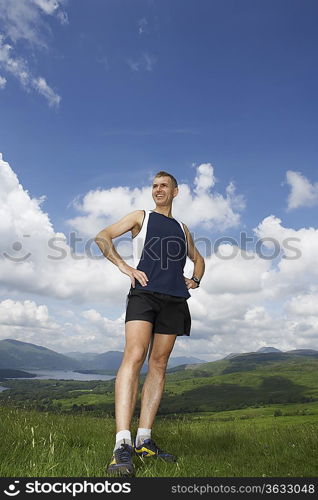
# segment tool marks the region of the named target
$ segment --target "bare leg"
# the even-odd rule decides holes
[[[132,416],[134,411],[138,392],[139,373],[147,354],[148,349],[152,336],[152,330],[153,326],[151,322],[139,320],[125,322],[125,330],[126,342],[123,360],[117,373],[115,385],[115,402],[116,424],[116,432],[130,428]]]
[[[151,429],[160,403],[164,387],[166,368],[170,354],[173,348],[177,336],[172,334],[171,335],[161,334],[154,334],[154,338],[152,343],[148,361],[148,372],[143,386],[141,398],[141,409],[139,423],[139,428],[144,428]]]

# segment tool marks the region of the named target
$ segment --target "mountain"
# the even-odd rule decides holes
[[[110,372],[116,373],[119,367],[123,357],[123,352],[119,351],[108,351],[100,354],[94,353],[83,353],[76,351],[67,355],[58,353],[50,349],[44,347],[29,343],[11,339],[5,339],[0,341],[0,369],[13,369],[28,370],[37,369],[60,370],[106,370]],[[289,359],[294,359],[300,357],[307,357],[318,358],[318,351],[311,349],[297,349],[284,352],[272,347],[264,347],[255,352],[239,353],[231,353],[221,360],[218,360],[222,364],[227,363],[225,370],[228,373],[240,370],[248,371],[259,363],[265,362],[282,361]],[[195,357],[184,357],[171,357],[168,364],[168,370],[180,370],[197,369],[205,371],[208,366],[216,367],[218,363],[217,361],[208,363]],[[146,360],[141,372],[144,373],[147,369],[147,362]]]
[[[59,370],[66,369],[70,370],[80,368],[80,364],[78,361],[44,347],[29,343],[10,339],[0,340],[0,368],[3,369],[7,368],[12,369],[28,369],[26,370],[38,369]]]
[[[263,347],[257,350],[256,352],[266,353],[269,352],[282,352],[282,351],[276,348],[272,347],[268,346],[270,347]]]
[[[61,354],[44,347],[29,343],[11,339],[0,340],[0,369],[25,369],[29,370],[36,369],[59,370],[105,370],[116,373],[119,367],[123,357],[123,352],[119,351],[108,351],[100,354],[96,353],[82,353],[77,351],[65,354]],[[191,364],[204,362],[195,357],[172,357],[169,361],[169,367],[184,364]],[[146,361],[141,372],[147,371]]]
[[[34,374],[32,374],[28,372],[20,370],[4,369],[0,369],[0,380],[4,379],[17,378],[34,378],[37,376]]]
[[[119,351],[108,351],[101,354],[96,355],[93,359],[89,360],[86,362],[82,361],[82,365],[85,365],[86,369],[106,370],[113,371],[117,371],[119,367],[123,357],[123,352]]]
[[[197,365],[190,365],[179,367],[169,370],[166,381],[165,390],[160,406],[160,414],[166,414],[231,410],[254,406],[263,406],[275,404],[304,403],[318,402],[317,372],[318,368],[318,351],[312,350],[307,355],[296,350],[298,352],[278,353],[274,352],[264,353],[245,353],[238,357],[210,362]]]
[[[318,355],[318,351],[311,349],[296,349],[298,350],[293,350],[287,351],[285,352],[297,355],[308,356],[312,356],[317,357]]]
[[[171,357],[168,362],[168,368],[172,368],[176,366],[187,364],[198,364],[207,362],[198,358],[192,357],[184,357],[180,356],[182,357]]]
[[[100,354],[98,353],[90,353],[92,352],[85,353],[77,351],[73,352],[65,352],[64,355],[71,358],[75,359],[81,362],[91,361],[92,360],[97,356]]]
[[[262,351],[242,353],[232,353],[221,359],[210,362],[205,362],[198,364],[184,364],[180,366],[176,366],[169,369],[169,372],[177,372],[196,370],[198,375],[200,371],[203,377],[208,373],[214,376],[229,373],[243,371],[251,371],[256,369],[259,365],[264,363],[265,365],[274,362],[282,362],[296,360],[299,358],[318,358],[318,351],[311,349],[300,349],[284,352],[274,348],[270,348],[276,350],[267,352]]]
[[[283,361],[291,359],[295,359],[300,356],[308,357],[309,356],[318,358],[318,351],[312,350],[308,354],[308,350],[302,350],[283,352],[278,350],[266,352],[262,351],[243,353],[233,356],[229,358],[225,358],[218,361],[229,361],[229,366],[228,364],[227,370],[232,371],[238,371],[236,367],[240,366],[240,370],[249,370],[251,366],[256,366],[257,364],[265,362],[266,363],[276,361]],[[205,364],[200,366],[203,370],[206,365]]]
[[[232,358],[241,354],[242,353],[231,353],[229,354],[222,359],[228,359]]]
[[[82,360],[82,365],[83,369],[88,370],[104,370],[116,372],[120,366],[123,356],[123,352],[119,351],[108,351],[98,355],[92,355],[90,359],[84,361],[84,358],[79,356],[80,353],[77,353],[77,358]],[[184,357],[170,357],[168,364],[168,368],[186,364],[194,364],[203,363],[206,361],[193,357]],[[146,359],[140,373],[145,373],[147,370],[147,359]]]
[[[282,351],[273,347],[269,347],[263,347],[257,350],[256,353],[281,353]],[[226,356],[223,358],[221,359],[230,359],[239,356],[248,354],[252,354],[255,352],[252,352],[248,353],[231,353]]]

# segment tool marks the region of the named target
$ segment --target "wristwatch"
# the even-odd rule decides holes
[[[199,279],[194,276],[192,276],[191,280],[193,280],[197,285],[198,288],[200,285],[200,279]]]

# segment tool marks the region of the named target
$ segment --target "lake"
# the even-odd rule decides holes
[[[20,377],[15,379],[20,380],[36,380],[40,379],[45,380],[45,379],[68,380],[77,380],[81,381],[100,380],[107,381],[116,377],[113,375],[87,374],[78,373],[70,370],[35,370],[24,370],[30,373],[35,374],[37,378]],[[2,387],[0,387],[0,391],[7,389]]]

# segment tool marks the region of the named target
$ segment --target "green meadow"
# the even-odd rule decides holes
[[[178,463],[167,463],[152,458],[144,461],[135,456],[136,477],[235,477],[317,477],[318,469],[318,403],[305,404],[275,405],[268,407],[180,416],[158,417],[152,434],[157,443],[178,456]],[[88,414],[59,414],[1,406],[0,411],[0,477],[29,477],[106,477],[105,467],[110,457],[114,442],[114,420],[110,417],[95,417]],[[137,426],[137,421],[133,420],[133,431]]]
[[[144,477],[318,477],[318,358],[293,356],[280,360],[258,355],[231,360],[224,360],[198,365],[189,365],[171,370],[167,375],[166,386],[153,431],[153,437],[159,446],[178,456],[178,463],[165,463],[160,460],[135,458],[136,476]],[[0,382],[10,389],[0,393],[0,476],[106,477],[105,467],[111,456],[114,443],[114,381],[30,380],[11,379]],[[136,431],[138,424],[136,418],[141,404],[138,399],[132,430]],[[139,382],[141,389],[144,375]]]

